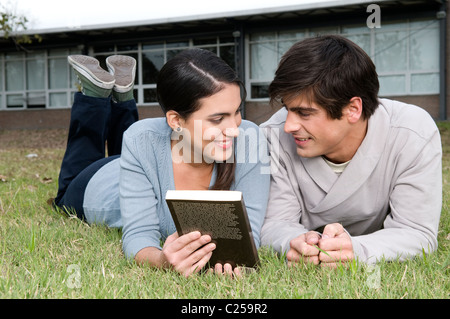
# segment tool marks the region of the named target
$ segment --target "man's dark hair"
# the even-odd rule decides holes
[[[284,99],[292,98],[301,95],[325,109],[329,117],[333,119],[340,119],[342,115],[342,110],[350,101],[354,97],[360,97],[363,102],[363,118],[368,119],[374,112],[378,106],[379,81],[375,66],[371,59],[361,48],[351,41],[343,37],[335,35],[327,35],[302,40],[293,45],[282,57],[274,78],[269,87],[269,93],[272,103]]]

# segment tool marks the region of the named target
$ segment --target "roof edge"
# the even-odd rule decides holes
[[[44,34],[95,30],[130,27],[148,25],[146,26],[173,23],[179,23],[200,20],[206,20],[226,18],[241,17],[252,15],[256,15],[274,13],[279,13],[293,11],[299,11],[315,9],[332,8],[354,5],[360,5],[384,2],[390,0],[330,0],[332,1],[315,2],[275,7],[268,7],[236,11],[232,11],[185,16],[169,17],[156,19],[121,22],[68,27],[49,28],[41,29],[29,29],[14,33],[15,35],[28,34]],[[4,32],[0,32],[0,36],[2,36]]]

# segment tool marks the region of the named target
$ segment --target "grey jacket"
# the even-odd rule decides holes
[[[437,235],[442,203],[442,148],[439,132],[433,120],[428,113],[419,107],[385,99],[380,99],[380,105],[369,121],[366,136],[350,163],[340,176],[336,175],[321,157],[305,158],[298,156],[291,135],[283,131],[287,110],[281,109],[269,120],[261,125],[268,139],[273,168],[269,200],[266,217],[261,233],[262,245],[269,245],[279,252],[288,252],[290,240],[310,230],[315,230],[328,224],[337,222],[342,224],[351,237],[355,256],[362,262],[371,263],[383,258],[387,260],[402,260],[422,253],[422,249],[426,252],[431,252],[437,249]]]

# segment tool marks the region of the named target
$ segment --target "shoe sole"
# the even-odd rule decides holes
[[[104,89],[110,89],[114,87],[115,81],[115,77],[105,70],[101,68],[98,60],[94,58],[88,56],[80,55],[72,55],[68,57],[68,61],[71,66],[81,75],[86,78],[92,83],[97,86]]]
[[[115,85],[113,89],[117,92],[122,93],[128,92],[134,84],[135,75],[136,69],[136,60],[130,56],[120,55],[109,56],[106,60],[106,63],[110,73],[114,74],[115,80]]]

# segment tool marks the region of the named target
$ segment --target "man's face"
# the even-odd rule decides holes
[[[352,126],[347,120],[345,107],[343,111],[343,115],[341,119],[331,119],[323,108],[312,102],[301,95],[293,98],[283,99],[283,102],[288,112],[284,128],[285,132],[291,134],[296,145],[298,155],[309,158],[311,157],[324,156],[333,162],[340,163],[350,160],[356,151],[352,140]]]

